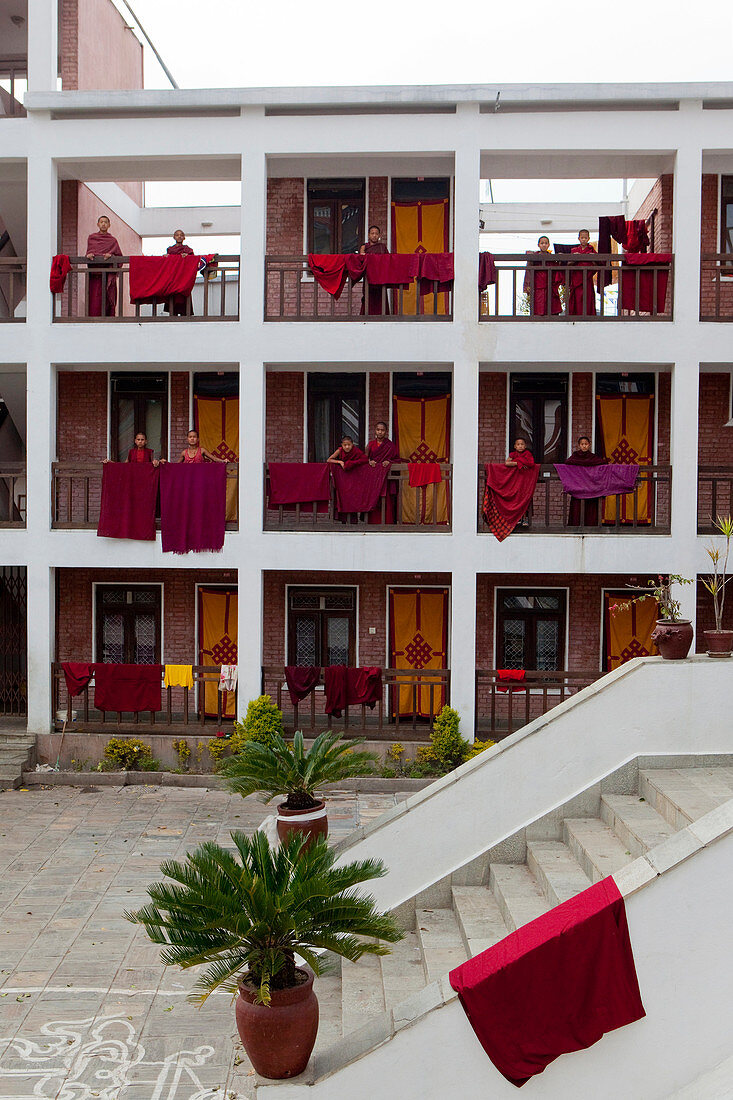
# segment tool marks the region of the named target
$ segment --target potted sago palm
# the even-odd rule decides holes
[[[294,831],[304,834],[312,839],[320,835],[327,835],[328,827],[326,805],[318,792],[324,785],[355,777],[373,775],[376,757],[373,753],[355,750],[365,739],[342,741],[338,733],[323,732],[316,737],[310,748],[306,751],[302,732],[296,731],[291,746],[279,735],[272,735],[267,745],[252,740],[243,744],[240,752],[223,763],[220,770],[230,788],[244,797],[258,793],[265,804],[277,796],[286,796],[277,808],[277,831],[281,841]]]
[[[701,578],[703,585],[712,596],[715,620],[715,630],[704,630],[708,655],[712,657],[730,657],[733,649],[733,630],[723,630],[723,616],[727,584],[732,578],[726,575],[731,539],[733,535],[733,521],[730,515],[717,517],[714,525],[725,540],[724,549],[712,542],[705,548],[712,565],[713,572],[706,577]]]
[[[153,943],[165,945],[160,957],[165,964],[186,968],[207,964],[188,999],[201,1005],[216,988],[238,995],[235,1012],[239,1035],[255,1070],[265,1077],[280,1079],[299,1075],[307,1065],[318,1031],[318,1005],[312,982],[327,966],[323,950],[354,962],[365,954],[384,955],[403,935],[391,915],[378,913],[373,897],[359,894],[354,888],[385,873],[382,861],[369,859],[334,867],[335,855],[323,837],[309,846],[303,836],[292,836],[277,849],[272,849],[263,833],[232,832],[234,852],[208,841],[186,856],[185,862],[165,861],[160,869],[171,882],[156,882],[147,888],[151,903],[124,916],[143,927]]]

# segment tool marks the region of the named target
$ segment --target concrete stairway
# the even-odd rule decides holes
[[[35,743],[35,737],[24,732],[11,732],[0,728],[0,790],[14,789],[20,786],[22,771],[27,769]]]

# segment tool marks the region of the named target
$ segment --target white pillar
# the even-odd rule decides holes
[[[58,7],[57,0],[31,0],[28,4],[28,87],[30,92],[40,92],[57,91],[58,62]]]
[[[53,659],[53,641],[55,633],[55,570],[50,568],[41,553],[36,561],[35,557],[27,563],[27,633],[28,639],[27,662],[27,731],[36,734],[47,733],[52,729],[51,698],[51,663]]]
[[[463,569],[452,573],[451,598],[451,632],[450,655],[451,681],[450,701],[453,708],[457,710],[461,718],[461,733],[469,742],[475,739],[475,679],[476,657],[476,573],[469,569]]]
[[[246,555],[238,571],[238,709],[240,718],[246,711],[248,702],[260,695],[263,639],[263,573],[258,563],[252,563],[252,555]]]

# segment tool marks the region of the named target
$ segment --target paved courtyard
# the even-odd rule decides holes
[[[162,859],[179,858],[204,840],[227,840],[231,828],[252,832],[272,808],[222,791],[150,786],[33,789],[0,793],[0,1097],[18,1100],[222,1100],[242,1100],[253,1095],[253,1073],[237,1037],[230,997],[214,994],[200,1011],[185,1000],[197,974],[162,966],[158,949],[122,913],[146,902],[146,885],[159,878]],[[346,793],[329,798],[330,833],[337,838],[380,815],[403,795],[360,795]],[[331,978],[319,981],[321,1001],[333,994]]]

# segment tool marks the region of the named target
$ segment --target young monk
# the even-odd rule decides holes
[[[198,464],[207,461],[221,463],[227,460],[217,457],[200,445],[199,434],[196,429],[191,429],[187,434],[187,446],[181,453],[179,462],[190,464]]]
[[[527,257],[539,257],[540,259],[528,259],[524,277],[523,290],[529,297],[530,315],[535,316],[546,316],[549,312],[553,315],[562,313],[562,305],[558,290],[564,279],[560,272],[551,270],[548,266],[538,267],[537,265],[551,255],[549,238],[543,235],[538,238],[538,251],[527,251]],[[548,285],[550,289],[550,308],[548,312]]]
[[[505,466],[510,467],[516,467],[520,473],[535,466],[535,462],[533,457],[527,446],[527,441],[523,436],[519,436],[515,439],[513,449],[505,462]],[[532,502],[530,501],[527,509],[517,525],[524,527],[528,526],[532,513]]]
[[[372,316],[390,314],[388,296],[383,287],[370,285],[368,289],[368,314]],[[368,239],[359,249],[360,255],[379,254],[389,254],[389,249],[381,240],[381,228],[376,225],[370,225],[368,232]],[[364,292],[362,296],[361,314],[365,314],[365,297]]]
[[[571,496],[568,518],[568,526],[583,526],[596,527],[598,522],[598,514],[599,498],[591,498],[583,500]],[[566,465],[595,466],[605,464],[605,459],[591,451],[591,439],[586,436],[580,436],[577,442],[577,448],[566,460]]]
[[[596,272],[587,270],[587,266],[583,263],[581,270],[581,265],[572,268],[570,272],[569,285],[568,314],[578,316],[596,316],[596,309],[594,279]],[[596,250],[590,243],[590,233],[586,228],[578,232],[579,245],[571,248],[571,254],[596,254]]]
[[[191,303],[191,297],[183,294],[174,294],[163,308],[174,316],[194,315]],[[173,233],[175,244],[167,247],[167,255],[193,255],[193,249],[184,243],[186,234],[180,228]]]
[[[375,467],[379,465],[389,468],[394,461],[398,461],[399,457],[397,446],[388,438],[388,429],[385,422],[379,421],[375,427],[375,438],[368,443],[367,450],[367,458],[370,466]],[[396,502],[395,497],[398,490],[398,484],[394,480],[385,484],[384,503],[384,518],[386,523],[394,523],[396,514]],[[369,524],[382,524],[382,510],[380,501],[378,507],[368,514],[368,520]]]
[[[368,460],[367,457],[361,449],[355,446],[352,436],[344,435],[340,446],[326,461],[331,464],[340,465],[344,470],[348,470],[357,466],[365,464]]]
[[[381,241],[381,230],[379,226],[375,225],[370,225],[368,232],[368,238],[366,242],[362,244],[359,251],[361,255],[368,254],[386,254],[390,251],[385,244]]]
[[[147,438],[145,433],[140,432],[135,435],[133,448],[128,452],[127,462],[151,462],[155,466],[159,466],[159,461],[153,458],[154,451],[147,446]]]
[[[89,273],[89,316],[114,316],[117,303],[117,273],[110,272],[105,275]],[[101,260],[108,263],[113,256],[121,256],[122,254],[118,241],[109,231],[111,222],[107,216],[101,215],[97,222],[98,232],[89,235],[85,254],[88,261]],[[106,288],[103,296],[103,282],[106,278]]]

